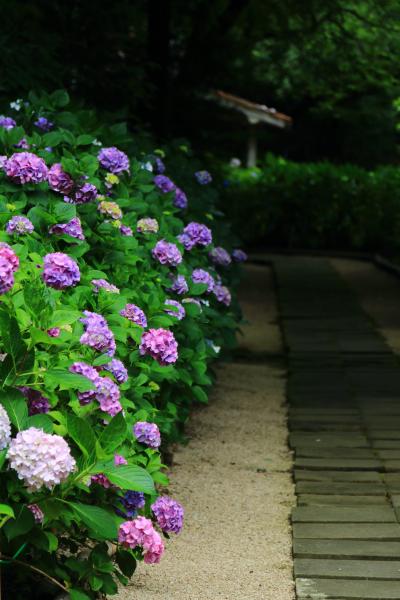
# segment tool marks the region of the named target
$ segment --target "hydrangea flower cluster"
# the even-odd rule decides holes
[[[169,315],[173,317],[174,317],[180,321],[181,320],[185,317],[186,313],[184,308],[180,302],[171,299],[167,299],[164,304],[170,306],[175,307],[172,309],[167,309],[169,308],[164,309],[164,312]]]
[[[114,457],[114,463],[116,466],[121,465],[126,465],[128,464],[127,460],[121,455],[117,454]]]
[[[81,344],[94,348],[100,352],[104,352],[111,356],[115,354],[116,347],[115,338],[106,321],[102,316],[96,313],[88,311],[84,311],[84,316],[79,320],[85,325],[85,331],[80,340]]]
[[[128,372],[123,363],[118,359],[112,359],[110,362],[102,366],[103,369],[109,372],[113,375],[116,380],[118,384],[122,384],[126,382],[128,378]]]
[[[172,283],[171,287],[169,287],[167,291],[172,292],[174,292],[179,295],[182,295],[188,292],[189,288],[186,280],[184,276],[182,275],[178,275],[174,278],[172,278]]]
[[[62,224],[56,224],[50,227],[49,232],[50,234],[59,235],[68,235],[74,238],[81,240],[85,239],[82,228],[80,219],[77,217],[73,217],[68,223]]]
[[[122,224],[120,227],[120,233],[124,236],[131,237],[133,236],[133,232],[131,228],[128,226]]]
[[[201,170],[196,172],[195,171],[194,175],[197,181],[200,185],[206,185],[211,183],[212,179],[211,175],[208,171],[204,170]]]
[[[154,423],[142,422],[138,422],[134,425],[133,432],[138,441],[150,447],[155,449],[159,447],[161,443],[161,437],[160,432],[158,426]]]
[[[10,420],[6,411],[0,403],[0,450],[2,450],[9,446],[11,439],[11,425]]]
[[[31,505],[27,505],[27,507],[32,513],[34,517],[35,522],[39,524],[43,523],[44,519],[44,514],[40,507],[36,504],[29,504]]]
[[[56,327],[55,327],[47,330],[47,334],[51,337],[55,338],[59,337],[61,330],[60,328]]]
[[[54,126],[54,124],[45,117],[39,117],[35,122],[34,124],[36,127],[44,132],[47,132],[51,130]]]
[[[34,232],[34,227],[31,221],[27,217],[18,215],[11,218],[7,223],[6,228],[6,233],[10,234],[22,235]]]
[[[168,193],[173,191],[177,188],[176,187],[173,181],[168,177],[160,174],[161,175],[156,175],[154,178],[154,184],[164,193]]]
[[[47,413],[50,409],[50,404],[49,399],[45,397],[38,391],[28,387],[24,386],[18,388],[21,393],[27,398],[28,402],[28,411],[30,416],[37,414]]]
[[[151,329],[143,334],[139,348],[140,354],[152,356],[160,365],[165,366],[175,363],[178,358],[178,345],[173,334],[169,331],[162,328],[157,329]]]
[[[16,144],[14,144],[14,147],[21,149],[25,149],[27,150],[31,147],[26,139],[27,138],[21,138],[21,140]]]
[[[227,306],[229,306],[231,302],[231,294],[228,288],[225,286],[218,284],[214,286],[214,294],[218,301],[226,305]]]
[[[183,230],[182,234],[178,235],[178,240],[183,244],[185,249],[189,251],[196,246],[205,247],[212,243],[212,234],[210,229],[206,225],[195,222],[190,222]]]
[[[0,256],[0,295],[4,294],[12,288],[14,284],[14,272],[12,263],[8,260],[2,256]]]
[[[137,221],[136,229],[138,233],[157,233],[159,229],[159,225],[157,220],[152,218],[142,218]]]
[[[153,249],[152,252],[153,257],[157,260],[163,265],[176,266],[182,262],[182,255],[177,246],[164,240],[160,240]]]
[[[111,284],[104,279],[93,279],[91,282],[94,288],[94,293],[99,293],[99,290],[102,289],[107,292],[112,293],[119,294],[120,290],[115,285]]]
[[[114,416],[123,409],[120,403],[120,392],[118,386],[109,378],[100,376],[96,369],[82,362],[77,362],[70,366],[70,371],[88,378],[94,384],[94,389],[86,392],[79,392],[78,395],[79,400],[82,405],[87,404],[94,400],[98,402],[102,411]]]
[[[18,478],[22,480],[30,492],[36,491],[44,486],[50,490],[56,485],[64,481],[75,468],[76,464],[66,441],[59,435],[48,434],[35,427],[31,427],[19,432],[9,445],[8,456],[10,467],[17,472]]]
[[[164,532],[172,532],[177,534],[181,532],[183,525],[184,509],[180,503],[167,496],[160,496],[151,506],[152,510],[156,517],[157,523]]]
[[[147,325],[147,319],[145,314],[142,309],[137,306],[129,303],[120,311],[120,315],[126,318],[137,325],[146,329]]]
[[[0,257],[1,257],[6,260],[11,264],[12,270],[14,273],[19,267],[19,259],[11,247],[7,244],[3,242],[0,242]]]
[[[9,130],[13,129],[16,125],[16,121],[10,117],[9,117],[2,115],[0,117],[0,127],[5,128],[3,129]]]
[[[66,254],[59,252],[47,254],[44,258],[44,267],[42,277],[46,285],[55,289],[60,290],[76,285],[80,280],[80,273],[79,268],[76,262]]]
[[[234,261],[239,263],[241,262],[245,262],[248,258],[247,254],[242,250],[240,249],[234,249],[232,253],[232,257]]]
[[[215,284],[214,280],[211,274],[206,271],[202,269],[198,268],[199,269],[194,269],[192,275],[192,280],[194,283],[198,283],[207,284],[207,288],[206,292],[209,293],[213,291]]]
[[[155,169],[158,174],[162,174],[165,172],[166,168],[164,162],[158,157],[156,157],[155,160]]]
[[[98,155],[98,159],[101,166],[108,171],[114,174],[120,173],[125,171],[129,171],[130,164],[128,156],[124,152],[120,150],[115,147],[108,147],[101,150]]]
[[[62,167],[61,163],[56,163],[49,169],[47,178],[50,189],[57,192],[67,196],[70,194],[74,186],[74,182],[70,175],[65,172]]]
[[[32,183],[37,184],[47,180],[48,173],[48,169],[43,159],[30,152],[21,152],[12,154],[5,164],[5,169],[7,176],[11,178],[16,183],[23,184]]]
[[[137,513],[137,511],[145,506],[145,495],[141,492],[131,491],[127,491],[122,498],[119,498],[119,502],[122,504],[123,510],[118,509],[116,512],[125,518],[130,518],[134,517]]]
[[[144,551],[144,562],[150,564],[159,562],[164,551],[164,546],[159,533],[155,530],[151,521],[143,516],[138,516],[135,520],[127,521],[121,524],[119,529],[118,540],[121,545],[133,549],[141,545]]]
[[[209,254],[210,258],[215,265],[222,266],[226,267],[230,265],[232,261],[230,254],[222,247],[216,247],[211,250]]]
[[[72,197],[68,196],[64,196],[64,201],[68,203],[77,205],[86,204],[91,202],[96,199],[98,193],[96,186],[90,183],[85,183],[76,189]]]
[[[91,476],[90,483],[94,483],[97,484],[106,489],[112,488],[112,484],[109,479],[102,473]]]
[[[174,206],[182,210],[187,208],[188,204],[187,196],[186,195],[180,188],[176,187],[174,200],[173,202]]]
[[[98,209],[100,213],[109,217],[115,220],[118,220],[122,218],[122,211],[118,204],[115,202],[103,200],[98,204]]]

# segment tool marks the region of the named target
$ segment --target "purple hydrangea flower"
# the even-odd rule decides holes
[[[102,289],[106,291],[106,292],[119,294],[120,290],[115,285],[111,284],[104,279],[95,279],[91,281],[91,282],[94,288],[94,293],[98,293],[100,289]]]
[[[229,306],[231,302],[231,295],[229,289],[223,285],[217,284],[214,288],[214,294],[218,301],[226,305],[227,306]]]
[[[215,265],[222,266],[229,266],[231,263],[231,257],[230,255],[224,248],[220,247],[215,247],[210,251],[209,255],[211,260]]]
[[[157,260],[163,265],[176,266],[182,262],[182,255],[177,246],[164,240],[160,240],[153,249],[152,252],[153,257]]]
[[[175,197],[173,202],[174,206],[182,210],[187,208],[188,202],[186,194],[179,188],[177,187],[175,191]]]
[[[167,366],[176,362],[178,358],[178,345],[173,334],[169,331],[162,328],[157,329],[151,329],[142,335],[141,342],[139,349],[141,355],[150,355],[162,366]]]
[[[160,528],[165,532],[171,532],[179,534],[182,529],[183,525],[184,509],[180,503],[167,496],[160,496],[151,506],[152,510],[156,517],[157,522]]]
[[[3,155],[0,155],[0,168],[1,170],[5,170],[7,162],[7,156]]]
[[[144,493],[128,490],[121,499],[120,497],[119,500],[123,507],[122,515],[126,518],[131,518],[135,516],[138,509],[145,507],[145,498]]]
[[[93,348],[100,352],[105,352],[110,356],[114,356],[116,348],[115,338],[106,321],[101,315],[88,311],[84,311],[84,317],[79,320],[85,325],[85,331],[79,340],[82,344]]]
[[[194,246],[198,246],[205,247],[212,243],[212,235],[211,231],[208,227],[203,224],[198,223],[194,222],[190,222],[183,230],[182,234],[178,236],[178,240],[183,244],[186,250],[191,250]]]
[[[72,198],[68,196],[64,196],[64,201],[68,203],[77,205],[84,204],[88,203],[92,201],[96,198],[98,193],[97,189],[94,185],[89,183],[86,183],[81,186],[77,188]]]
[[[27,217],[23,216],[14,216],[7,222],[6,229],[7,233],[11,234],[22,235],[34,232],[34,227],[31,221]]]
[[[130,164],[128,156],[123,152],[119,150],[115,147],[110,147],[108,148],[104,148],[99,152],[98,157],[99,162],[102,167],[108,171],[112,173],[116,174],[120,173],[124,171],[129,171]]]
[[[54,124],[45,117],[39,117],[34,123],[35,126],[41,130],[45,132],[47,132],[51,130],[54,126]]]
[[[97,370],[83,362],[75,362],[69,369],[71,372],[79,374],[87,378],[94,384],[95,388],[86,392],[79,392],[78,397],[81,404],[86,404],[94,400],[95,400],[99,403],[101,410],[113,416],[122,410],[122,407],[119,401],[120,399],[120,392],[118,387],[109,377],[102,377],[98,374]]]
[[[144,444],[150,447],[155,449],[159,447],[161,443],[161,437],[159,429],[157,425],[153,423],[143,422],[137,422],[133,428],[133,432],[136,438],[139,442]]]
[[[70,194],[74,186],[74,182],[70,175],[65,172],[62,167],[61,163],[56,163],[49,169],[47,178],[49,186],[52,190],[60,193],[66,195]]]
[[[93,367],[83,362],[75,362],[69,368],[70,372],[81,375],[85,377],[90,380],[94,384],[98,380],[99,374],[97,370]],[[83,392],[78,392],[78,398],[82,406],[88,404],[94,400],[96,393],[94,389]]]
[[[7,130],[9,130],[13,129],[16,125],[16,121],[10,117],[4,116],[5,115],[0,115],[0,127],[2,127]]]
[[[47,413],[50,409],[50,404],[49,399],[45,397],[38,391],[25,386],[23,386],[18,388],[21,393],[27,398],[28,402],[28,411],[30,416],[37,414]]]
[[[13,266],[11,262],[2,256],[0,254],[0,295],[4,294],[10,290],[14,284]]]
[[[1,257],[6,260],[11,264],[13,272],[15,272],[19,267],[19,259],[11,247],[7,244],[3,242],[0,242],[0,257]]]
[[[59,337],[61,331],[60,328],[56,327],[55,328],[51,328],[47,330],[47,334],[51,337],[55,338]]]
[[[132,237],[133,236],[133,232],[131,228],[128,226],[122,224],[120,227],[120,233],[124,236]]]
[[[158,174],[162,174],[165,172],[166,168],[164,162],[158,157],[156,157],[155,160],[155,167],[156,171]]]
[[[136,229],[138,233],[157,233],[159,229],[159,225],[157,220],[152,218],[142,218],[137,221]]]
[[[156,175],[154,178],[154,184],[164,193],[173,192],[176,188],[176,187],[173,181],[168,177],[164,175]]]
[[[27,150],[31,147],[26,139],[27,138],[21,138],[21,140],[16,144],[13,145],[17,148]]]
[[[37,504],[29,504],[31,505],[27,505],[27,507],[32,513],[34,517],[35,522],[39,524],[43,523],[44,519],[44,514],[43,512]]]
[[[194,175],[199,184],[204,185],[211,183],[212,179],[212,178],[209,172],[205,170],[202,170],[195,172]]]
[[[206,292],[209,293],[213,291],[215,283],[213,278],[210,273],[202,269],[197,268],[199,269],[194,269],[194,270],[192,274],[192,280],[194,283],[198,283],[207,284],[207,288]]]
[[[117,466],[123,465],[127,465],[128,463],[128,462],[122,455],[116,454],[115,454],[114,459],[114,464]]]
[[[186,280],[184,276],[182,275],[178,275],[172,280],[172,284],[171,287],[166,291],[178,293],[178,295],[182,295],[188,292],[189,288]]]
[[[49,228],[49,234],[62,235],[68,235],[74,238],[81,240],[85,239],[82,228],[80,219],[77,217],[75,217],[67,223],[63,224],[56,224]]]
[[[126,306],[120,311],[120,315],[126,318],[132,322],[144,328],[148,327],[147,326],[147,319],[145,313],[137,306],[133,304],[126,304]]]
[[[181,303],[171,299],[167,299],[165,302],[166,305],[174,307],[176,309],[164,309],[164,312],[171,316],[176,318],[180,321],[181,320],[185,317],[186,313],[184,308]]]
[[[30,183],[40,183],[47,180],[48,169],[43,159],[30,152],[22,152],[18,153],[14,153],[7,161],[5,168],[7,176],[11,178],[17,183],[23,184]]]
[[[128,372],[123,363],[118,359],[113,359],[108,363],[103,365],[101,368],[109,372],[113,375],[116,380],[118,384],[122,384],[126,382],[128,378]]]
[[[240,249],[234,249],[232,253],[232,257],[234,261],[239,263],[241,262],[245,262],[248,258],[247,254],[242,250]]]
[[[90,484],[94,483],[97,484],[106,489],[112,488],[112,484],[108,478],[108,477],[101,473],[95,475],[91,476],[90,483]]]
[[[66,254],[59,252],[47,254],[44,258],[44,267],[42,277],[46,285],[55,289],[61,290],[76,285],[80,280],[80,273],[79,268],[76,262]]]

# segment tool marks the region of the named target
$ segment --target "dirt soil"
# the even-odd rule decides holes
[[[292,600],[294,596],[291,532],[289,522],[290,509],[295,503],[291,472],[291,456],[287,446],[286,410],[284,394],[285,376],[283,361],[262,359],[261,355],[282,355],[282,344],[277,323],[277,310],[271,271],[267,266],[247,266],[241,294],[245,316],[249,323],[243,327],[242,347],[246,358],[220,367],[218,382],[209,405],[194,411],[187,432],[190,439],[188,445],[176,450],[170,474],[171,482],[169,493],[184,505],[186,513],[184,532],[168,541],[165,555],[159,565],[140,565],[130,585],[120,593],[117,600]],[[257,360],[250,361],[251,352],[258,356]]]

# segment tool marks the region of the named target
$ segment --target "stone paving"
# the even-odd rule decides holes
[[[288,383],[290,444],[295,454],[294,476],[296,485],[297,505],[292,512],[294,565],[297,599],[378,600],[400,599],[400,366],[396,357],[360,306],[351,290],[326,259],[274,257],[273,262],[277,284],[281,323],[288,354]]]

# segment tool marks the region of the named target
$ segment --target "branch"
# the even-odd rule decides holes
[[[64,592],[69,593],[69,590],[62,584],[51,576],[46,573],[40,569],[34,566],[19,560],[13,559],[10,557],[2,555],[2,559],[8,560],[12,563],[18,564],[29,569],[38,573],[46,578],[52,582],[56,586],[63,590]]]

